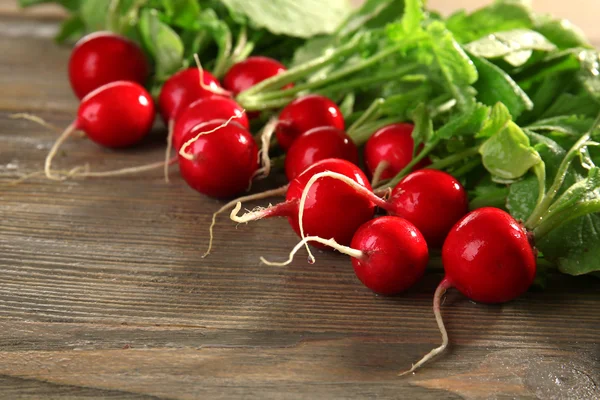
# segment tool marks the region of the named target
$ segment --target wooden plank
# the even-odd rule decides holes
[[[442,275],[434,267],[416,287],[404,296],[389,298],[375,296],[357,282],[346,256],[318,252],[318,263],[308,266],[301,257],[287,269],[258,265],[259,255],[282,259],[298,239],[282,219],[237,226],[220,217],[213,255],[202,260],[210,216],[221,204],[191,191],[173,172],[173,183],[165,185],[159,171],[128,178],[50,182],[36,177],[17,186],[0,186],[0,398],[18,399],[51,398],[213,399],[362,398],[398,399],[479,398],[570,398],[591,399],[600,397],[600,341],[600,280],[552,276],[545,292],[531,292],[516,301],[500,306],[478,305],[451,291],[443,309],[452,344],[450,351],[435,364],[413,376],[400,379],[395,375],[440,341],[431,310],[431,296]],[[77,104],[69,90],[64,70],[69,52],[50,43],[47,24],[3,18],[0,25],[5,32],[18,32],[0,38],[4,63],[0,64],[0,84],[10,91],[0,99],[0,182],[39,169],[57,134],[32,123],[8,118],[14,111],[32,111],[62,128],[70,122]],[[163,152],[164,128],[158,125],[152,137],[136,150],[108,151],[77,137],[67,142],[56,161],[61,169],[87,163],[95,170],[118,168],[160,160]]]

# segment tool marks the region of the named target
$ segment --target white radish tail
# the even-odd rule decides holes
[[[447,332],[445,328],[441,314],[441,299],[446,292],[453,285],[445,278],[438,286],[435,292],[434,297],[433,309],[436,321],[442,337],[442,344],[438,347],[432,350],[415,364],[414,364],[410,370],[401,373],[397,376],[403,376],[414,372],[430,361],[444,352],[447,348],[449,341]]]
[[[236,215],[241,207],[241,202],[251,201],[263,199],[275,196],[280,196],[285,194],[289,185],[286,185],[279,188],[269,190],[251,195],[244,196],[233,200],[229,202],[224,205],[217,211],[213,215],[211,224],[209,228],[209,243],[208,247],[206,251],[201,258],[203,258],[209,255],[212,249],[213,241],[214,236],[213,231],[216,221],[217,216],[234,206],[236,206],[237,210],[235,213]]]
[[[362,259],[366,256],[362,251],[350,248],[350,247],[341,245],[334,240],[333,238],[329,239],[324,239],[320,237],[316,236],[307,236],[300,241],[293,249],[290,253],[289,257],[286,261],[282,262],[272,262],[267,260],[263,257],[260,257],[261,262],[267,265],[272,266],[284,266],[288,265],[292,262],[295,255],[299,250],[301,248],[311,241],[320,243],[328,246],[342,253],[355,258]],[[314,262],[314,257],[311,261],[311,263]]]

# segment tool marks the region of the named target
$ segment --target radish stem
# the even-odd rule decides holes
[[[371,121],[377,118],[380,112],[381,107],[385,103],[385,99],[379,98],[375,100],[365,111],[347,130],[347,134],[351,137],[353,132],[366,123]]]
[[[389,162],[388,162],[384,160],[380,162],[374,170],[372,179],[371,184],[372,187],[376,187],[381,181],[381,176],[386,169],[390,166]]]

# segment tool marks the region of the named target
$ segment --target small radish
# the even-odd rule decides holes
[[[303,239],[292,251],[288,260],[282,263],[275,263],[267,261],[261,257],[261,261],[268,265],[284,266],[290,264],[296,252],[308,242],[316,242],[333,248],[352,257],[352,262],[356,275],[365,286],[377,293],[384,295],[393,295],[401,293],[415,284],[424,274],[429,258],[427,245],[423,237],[415,226],[402,218],[386,216],[374,219],[365,223],[357,230],[352,239],[350,247],[342,246],[332,239],[326,239],[314,236],[309,236]]]
[[[408,175],[394,187],[389,202],[391,206],[386,209],[390,215],[395,215],[406,219],[416,226],[426,239],[430,247],[441,247],[449,231],[468,211],[468,198],[465,190],[458,180],[449,174],[438,170],[424,169],[413,172]]]
[[[62,143],[76,130],[81,130],[93,141],[103,146],[113,148],[127,147],[137,143],[145,137],[151,130],[155,115],[155,109],[153,101],[149,93],[141,86],[135,83],[126,81],[117,81],[103,86],[91,92],[81,100],[76,119],[61,135],[54,144],[45,161],[45,172],[47,177],[51,179],[62,179],[52,173],[51,166],[52,160]]]
[[[484,303],[501,303],[513,300],[525,292],[533,283],[536,272],[536,254],[527,231],[524,227],[505,211],[487,206],[471,212],[458,222],[449,233],[443,246],[442,254],[445,276],[435,292],[433,309],[443,340],[442,345],[433,350],[402,375],[413,372],[445,350],[448,344],[448,336],[442,320],[440,307],[441,299],[447,289],[454,287],[471,300]]]
[[[287,152],[285,160],[285,172],[289,181],[291,181],[308,167],[319,161],[329,158],[336,158],[346,160],[354,164],[358,164],[358,151],[355,145],[347,134],[340,129],[329,126],[314,128],[304,133],[297,138]]]
[[[260,56],[253,56],[232,66],[223,78],[223,87],[229,91],[236,95],[253,86],[267,79],[286,71],[286,68],[280,63],[272,58]]]
[[[68,68],[70,84],[77,97],[81,99],[94,90],[108,83],[119,81],[131,81],[144,85],[149,75],[149,68],[147,59],[138,45],[129,39],[110,32],[97,32],[85,36],[75,44],[69,60]]]
[[[179,163],[180,173],[189,186],[201,193],[215,198],[225,198],[233,196],[247,189],[258,166],[258,149],[251,134],[242,126],[233,121],[214,120],[196,126],[184,136],[184,142],[179,152]]]
[[[332,101],[324,96],[316,95],[307,95],[294,100],[281,111],[277,128],[276,135],[279,145],[284,151],[289,149],[295,139],[302,134],[314,128],[328,126],[343,130],[345,129],[345,124],[343,116],[338,106]]]
[[[306,196],[305,207],[303,207],[303,227],[306,235],[333,238],[340,244],[349,245],[356,230],[364,223],[373,217],[374,211],[374,204],[357,193],[355,189],[335,179],[324,178],[312,186]],[[359,187],[371,189],[367,179],[363,172],[355,165],[345,160],[333,159],[325,159],[314,164],[299,175],[289,184],[286,195],[286,201],[270,207],[247,213],[241,216],[237,215],[242,206],[240,202],[232,212],[231,219],[236,222],[242,223],[269,217],[287,217],[291,226],[298,235],[302,236],[299,222],[300,212],[300,204],[304,189],[312,177],[327,171],[333,171],[353,182]]]
[[[158,101],[159,108],[163,119],[167,124],[171,121],[175,121],[179,113],[190,104],[198,99],[210,97],[222,92],[218,79],[208,72],[195,67],[191,67],[176,73],[167,80],[161,89]]]
[[[173,129],[173,147],[178,151],[184,143],[184,135],[195,126],[212,120],[221,119],[226,120],[232,117],[236,116],[236,122],[243,126],[244,128],[249,129],[249,122],[242,108],[232,99],[227,97],[215,95],[199,99],[190,104],[182,110],[175,123]]]
[[[383,127],[375,132],[365,144],[364,153],[364,159],[367,170],[369,174],[373,179],[373,185],[376,185],[378,181],[389,179],[393,177],[397,174],[413,159],[414,143],[412,136],[414,125],[407,123],[398,123]],[[415,166],[413,170],[423,168],[430,164],[429,160],[426,158]]]

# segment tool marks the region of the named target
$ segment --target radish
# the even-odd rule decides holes
[[[236,122],[243,126],[245,129],[249,129],[249,121],[243,110],[233,99],[227,97],[215,95],[199,99],[190,104],[182,110],[174,124],[172,141],[174,149],[178,151],[184,143],[184,135],[196,125],[218,119],[226,120],[234,116],[236,117]]]
[[[454,226],[447,237],[442,250],[442,259],[446,275],[435,291],[433,309],[438,326],[442,334],[443,342],[441,346],[433,350],[402,375],[413,372],[445,350],[448,344],[448,336],[442,320],[440,306],[442,297],[449,288],[454,287],[464,295],[472,300],[484,303],[502,303],[515,299],[526,291],[534,281],[536,270],[536,253],[531,242],[531,236],[524,227],[505,211],[490,206],[470,212]]]
[[[258,56],[253,56],[232,66],[223,78],[223,87],[236,95],[253,86],[263,81],[286,71],[286,68],[280,63],[274,59],[268,57]],[[288,85],[289,88],[294,85]]]
[[[345,129],[345,124],[342,113],[337,105],[332,101],[324,96],[316,95],[306,95],[293,101],[282,110],[280,114],[276,134],[279,146],[285,151],[289,149],[293,141],[302,134],[314,128],[328,126],[343,130]]]
[[[179,150],[179,163],[180,173],[189,186],[201,193],[215,198],[227,198],[246,190],[258,166],[258,149],[251,134],[241,125],[230,120],[226,121],[222,120],[215,120],[198,125],[189,131],[183,138],[185,142]]]
[[[297,138],[287,152],[285,160],[285,172],[289,181],[291,181],[308,167],[319,161],[329,158],[333,158],[344,159],[354,164],[358,164],[358,151],[355,145],[347,134],[340,129],[329,126],[314,128],[304,133]]]
[[[69,60],[68,69],[70,84],[76,96],[81,99],[94,90],[108,83],[119,81],[131,81],[144,85],[149,75],[149,68],[147,59],[139,46],[129,39],[110,32],[97,32],[87,35],[79,40],[74,47]]]
[[[422,169],[411,173],[404,178],[394,187],[391,197],[388,202],[390,206],[385,208],[389,213],[406,219],[415,225],[426,239],[430,247],[441,247],[449,231],[468,211],[468,199],[466,191],[459,181],[449,174],[438,170],[428,169]]]
[[[175,74],[168,79],[163,86],[160,92],[158,103],[163,120],[167,125],[171,121],[175,121],[179,113],[190,104],[198,99],[210,97],[216,94],[223,93],[220,85],[217,79],[210,73],[199,68],[193,67],[181,71]]]
[[[261,257],[261,261],[268,265],[282,266],[290,264],[299,249],[308,242],[316,242],[330,247],[352,257],[352,262],[356,275],[363,284],[374,292],[384,295],[393,295],[401,293],[415,284],[424,274],[429,258],[428,249],[425,240],[416,227],[404,219],[396,217],[385,216],[368,221],[357,230],[352,239],[350,247],[340,245],[333,239],[326,239],[314,236],[309,236],[303,239],[292,251],[288,260],[282,263],[270,262]]]
[[[141,86],[135,83],[126,81],[116,81],[103,86],[91,92],[82,99],[78,109],[77,118],[59,137],[54,144],[45,161],[45,173],[48,178],[57,180],[62,179],[58,176],[54,175],[51,169],[51,163],[61,144],[76,130],[81,130],[93,141],[103,146],[113,148],[128,147],[141,141],[151,130],[155,115],[155,108],[150,94]],[[131,172],[148,169],[154,165],[127,169],[127,172]],[[94,176],[88,173],[79,175]],[[117,174],[123,171],[112,171]]]
[[[241,216],[237,215],[241,207],[241,203],[237,204],[230,217],[234,222],[243,223],[269,217],[287,217],[290,225],[299,236],[303,236],[301,231],[305,230],[308,235],[335,239],[338,243],[348,246],[356,230],[364,223],[373,217],[374,209],[373,203],[356,192],[355,188],[335,179],[325,178],[311,186],[306,196],[305,207],[300,208],[301,200],[305,188],[312,177],[327,171],[333,171],[353,182],[359,187],[371,189],[367,179],[363,172],[355,165],[345,160],[335,159],[325,159],[314,164],[299,175],[289,184],[286,195],[286,201],[270,207],[249,212]],[[303,214],[303,230],[299,224],[300,214]]]
[[[208,72],[203,70],[199,57],[195,54],[194,56],[197,66],[196,68],[189,68],[175,74],[166,81],[161,90],[159,97],[159,106],[162,117],[168,128],[167,143],[165,151],[164,176],[167,183],[169,182],[168,166],[171,155],[172,143],[174,124],[180,113],[192,103],[200,99],[213,97],[217,95],[229,96],[230,93],[222,89],[217,78]]]
[[[375,132],[365,144],[364,153],[364,159],[367,170],[372,178],[372,185],[375,186],[379,181],[389,179],[393,177],[397,174],[413,159],[414,145],[412,134],[414,126],[408,123],[398,123],[383,127]],[[431,163],[426,157],[412,169],[415,170],[423,168]]]

